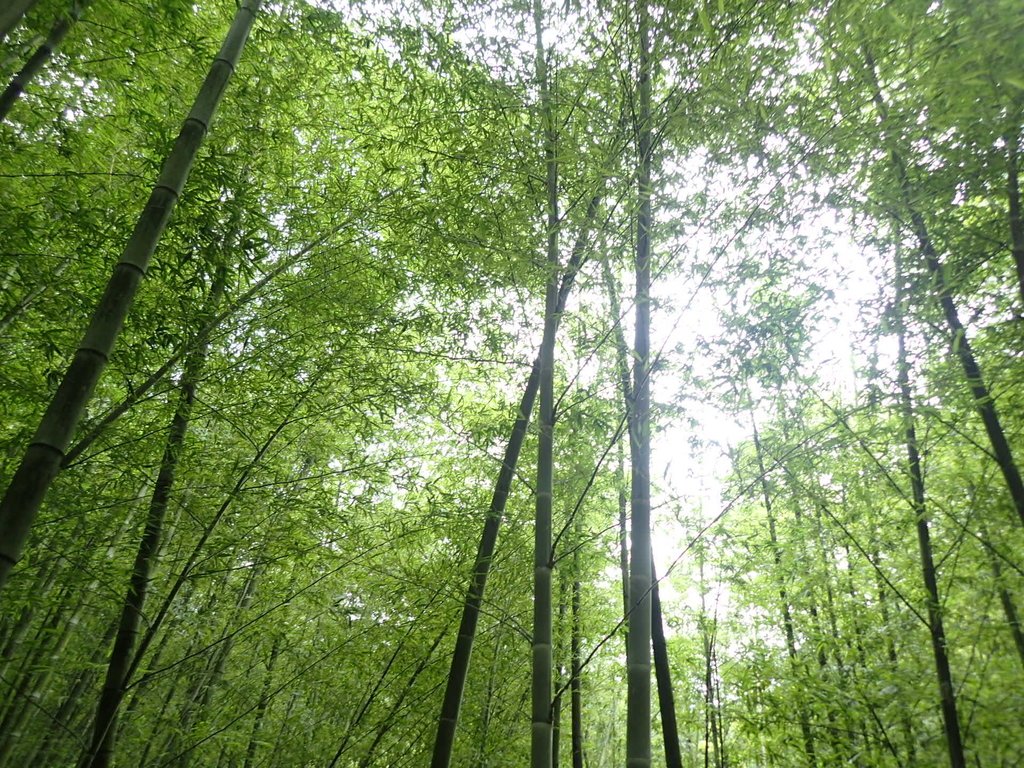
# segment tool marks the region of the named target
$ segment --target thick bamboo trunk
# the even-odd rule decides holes
[[[240,7],[224,42],[165,163],[159,178],[98,304],[82,342],[49,405],[0,504],[0,589],[4,585],[11,570],[20,558],[33,523],[47,491],[60,468],[71,438],[108,360],[164,228],[187,180],[192,165],[249,34],[261,0],[245,0]]]
[[[62,44],[67,35],[79,20],[91,0],[76,0],[67,14],[63,15],[55,22],[48,35],[21,69],[14,76],[8,85],[0,95],[0,121],[6,119],[12,107],[28,86],[39,74]]]
[[[651,564],[651,606],[652,612],[651,635],[656,681],[662,718],[662,732],[667,768],[677,768],[682,762],[675,711],[674,699],[661,610],[660,593],[652,557]],[[620,303],[615,281],[609,264],[606,259],[603,263],[603,277],[608,296],[610,313],[614,324],[613,332],[616,348],[616,363],[620,386],[627,415],[633,412],[635,400],[628,364],[629,354],[620,320]],[[619,564],[622,577],[624,616],[628,627],[630,603],[629,596],[629,559],[626,528],[627,508],[626,487],[620,452],[618,473],[619,549]],[[625,633],[625,641],[628,654],[629,642],[628,628]]]
[[[635,266],[636,279],[633,407],[628,419],[631,454],[631,535],[629,633],[627,647],[627,711],[626,760],[627,768],[649,768],[651,761],[651,677],[652,598],[650,503],[650,295],[651,273],[650,263],[652,214],[651,205],[651,75],[648,8],[645,0],[640,0],[637,7],[639,59],[638,86],[638,203]]]
[[[24,16],[39,0],[7,0],[0,8],[0,44],[2,44],[10,33],[18,26]]]

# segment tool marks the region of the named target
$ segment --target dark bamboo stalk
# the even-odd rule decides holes
[[[117,713],[125,692],[131,660],[163,535],[164,522],[195,400],[196,381],[205,362],[206,350],[204,346],[189,360],[182,378],[178,402],[169,428],[168,435],[142,538],[137,551],[129,586],[123,605],[118,628],[95,718],[92,744],[81,762],[82,768],[106,768],[112,761],[117,729]],[[220,288],[215,287],[211,299],[216,306],[224,283],[220,281]]]
[[[535,359],[514,421],[485,520],[467,591],[446,684],[431,761],[431,768],[448,768],[452,752],[480,609],[503,515],[538,391],[540,378],[540,355]],[[601,192],[590,199],[582,230],[577,238],[558,292],[556,319],[560,316],[588,247],[590,230],[600,205]]]
[[[552,768],[554,761],[553,708],[561,702],[552,700],[553,642],[552,578],[553,565],[552,548],[554,402],[554,355],[557,325],[559,221],[558,200],[558,169],[555,158],[556,142],[554,119],[549,85],[547,55],[543,43],[543,15],[542,0],[533,0],[533,13],[536,47],[536,75],[540,93],[541,118],[543,123],[546,203],[546,281],[544,326],[540,357],[538,433],[538,449],[535,516],[531,710],[531,768]]]
[[[59,17],[52,27],[48,35],[21,69],[13,77],[11,81],[0,95],[0,121],[6,119],[12,107],[28,86],[39,74],[62,44],[67,35],[80,19],[83,12],[92,0],[75,0],[68,13]]]
[[[1024,216],[1022,212],[1018,165],[1019,155],[1017,148],[1018,135],[1012,134],[1004,138],[1007,144],[1007,193],[1009,213],[1009,224],[1011,251],[1014,261],[1022,303],[1022,311],[1024,311]]]
[[[950,667],[939,592],[931,542],[923,476],[916,432],[914,411],[910,381],[910,368],[907,357],[903,319],[904,303],[902,286],[903,274],[897,257],[896,270],[896,301],[899,323],[897,339],[898,343],[897,376],[908,469],[911,487],[911,502],[917,531],[922,574],[927,594],[927,614],[938,685],[945,733],[951,768],[967,768],[956,704],[956,695]]]
[[[660,595],[659,584],[652,558],[651,566],[652,586],[652,645],[662,730],[666,768],[682,768],[682,761],[675,707],[674,694],[671,681],[671,675]]]
[[[571,605],[570,650],[570,703],[572,768],[583,768],[584,764],[583,730],[582,723],[582,704],[581,603],[581,584],[579,570],[578,548],[573,551],[574,576],[572,584]]]
[[[995,401],[988,388],[959,315],[946,274],[923,214],[914,203],[914,194],[905,159],[888,135],[884,133],[891,169],[898,183],[904,208],[909,215],[912,231],[918,242],[918,250],[923,257],[933,286],[933,290],[946,322],[951,352],[961,365],[967,385],[973,397],[975,408],[981,418],[992,448],[993,456],[1003,476],[1019,519],[1024,523],[1024,482],[1013,456],[998,414]],[[889,121],[888,108],[883,98],[877,77],[874,60],[866,48],[864,54],[868,74],[873,90],[872,97],[883,128]]]

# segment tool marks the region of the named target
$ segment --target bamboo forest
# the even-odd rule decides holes
[[[1008,0],[0,0],[0,768],[609,768],[1016,768],[1024,764],[1024,216],[1024,4]]]

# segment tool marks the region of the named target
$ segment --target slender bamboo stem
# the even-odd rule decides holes
[[[753,438],[762,494],[769,530],[769,539],[774,564],[780,580],[778,587],[787,653],[794,672],[798,667],[799,663],[795,637],[795,631],[788,591],[782,581],[782,556],[778,540],[776,523],[764,460],[764,455],[756,422],[751,410],[751,419]],[[811,719],[806,707],[801,702],[798,706],[798,717],[807,764],[812,768],[818,764],[814,737],[811,728]]]
[[[966,768],[966,761],[957,710],[955,693],[949,661],[939,592],[930,536],[923,476],[916,433],[903,321],[903,298],[901,269],[897,258],[897,313],[899,317],[897,374],[908,467],[912,493],[911,497],[918,538],[922,575],[927,594],[927,610],[929,630],[936,670],[945,733],[951,768]]]
[[[465,683],[467,678],[481,605],[503,515],[538,391],[540,378],[540,355],[535,359],[517,411],[485,520],[463,608],[445,689],[431,761],[431,768],[449,768]],[[580,266],[589,247],[589,236],[602,196],[600,192],[591,197],[583,226],[576,240],[558,291],[556,321],[560,317]]]
[[[1024,311],[1024,215],[1022,209],[1018,167],[1019,159],[1019,154],[1017,146],[1019,139],[1018,135],[1012,134],[1005,137],[1007,148],[1007,190],[1011,251],[1013,256],[1022,304],[1022,311]]]
[[[996,403],[987,386],[980,366],[975,356],[959,313],[941,261],[923,214],[914,203],[915,195],[904,157],[886,131],[883,137],[888,147],[888,159],[900,190],[902,205],[909,215],[911,229],[918,242],[918,250],[924,259],[934,292],[946,323],[951,351],[960,364],[967,384],[991,444],[993,456],[1003,476],[1019,519],[1024,523],[1024,480],[1016,463],[996,408]],[[889,122],[889,113],[879,85],[874,59],[866,48],[864,54],[867,72],[872,88],[872,98],[880,121],[884,128]]]
[[[105,768],[112,762],[117,732],[117,714],[124,696],[129,668],[164,531],[164,522],[187,432],[195,399],[196,384],[206,360],[207,347],[203,344],[188,361],[182,377],[178,402],[169,427],[167,440],[150,504],[142,537],[137,552],[108,665],[104,684],[97,708],[92,743],[83,757],[82,768]],[[208,299],[207,315],[214,312],[224,290],[224,276],[222,272],[215,282]]]
[[[675,709],[675,702],[671,679],[671,674],[658,581],[652,557],[651,569],[652,583],[652,646],[665,757],[666,768],[682,768],[682,760]]]

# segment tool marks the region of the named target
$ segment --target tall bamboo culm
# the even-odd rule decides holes
[[[553,761],[552,673],[553,669],[552,547],[554,394],[554,353],[558,305],[558,172],[556,160],[556,139],[547,60],[543,42],[543,0],[534,0],[533,6],[536,46],[536,74],[539,88],[546,175],[546,266],[547,270],[544,329],[540,354],[538,459],[536,496],[532,660],[532,699],[531,768],[551,768]]]
[[[31,528],[48,489],[58,472],[72,436],[109,358],[164,228],[187,180],[192,165],[235,68],[262,0],[244,0],[237,12],[224,42],[208,73],[190,112],[184,123],[144,209],[107,285],[74,357],[44,415],[0,504],[0,590],[20,558]]]
[[[943,621],[942,604],[938,590],[937,571],[933,555],[923,473],[915,425],[915,415],[906,346],[904,280],[901,259],[896,257],[896,297],[898,332],[897,380],[900,394],[900,405],[907,456],[907,466],[911,488],[911,501],[918,537],[922,574],[927,596],[927,614],[949,759],[951,768],[966,768],[967,764],[956,704],[956,692],[952,676]]]
[[[638,205],[635,266],[636,276],[634,367],[634,406],[630,415],[631,477],[631,547],[629,593],[630,606],[627,647],[627,716],[626,755],[628,768],[649,768],[651,761],[651,631],[652,612],[651,589],[650,470],[650,388],[649,365],[650,290],[651,170],[651,107],[649,10],[642,0],[637,4],[639,50],[638,95]]]

